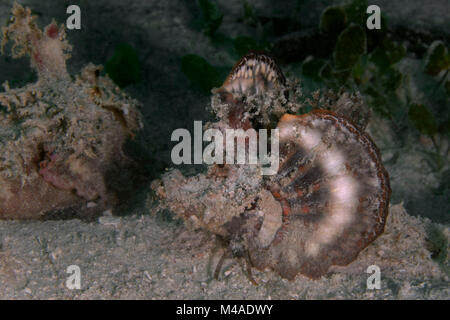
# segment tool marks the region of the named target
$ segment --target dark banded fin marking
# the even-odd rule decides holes
[[[221,87],[213,90],[213,93],[219,92],[234,93],[262,93],[269,89],[285,84],[286,80],[280,69],[273,59],[267,55],[262,53],[251,52],[243,57],[241,59],[233,68]]]

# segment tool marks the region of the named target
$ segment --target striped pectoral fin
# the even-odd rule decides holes
[[[299,273],[315,278],[325,274],[330,266],[346,264],[354,260],[358,253],[382,233],[387,214],[390,191],[388,175],[382,164],[378,150],[368,135],[348,120],[328,111],[318,111],[299,116],[289,115],[282,117],[278,125],[280,132],[280,168],[284,174],[278,178],[270,179],[268,187],[285,212],[289,211],[287,215],[283,215],[283,223],[289,226],[277,234],[277,241],[271,244],[270,255],[279,257],[271,266],[284,277],[291,278]],[[301,159],[301,155],[306,156],[312,152],[314,156],[309,159],[307,167]]]
[[[246,94],[251,93],[264,93],[269,88],[275,87],[279,85],[284,85],[286,81],[284,76],[274,60],[266,54],[252,52],[241,58],[241,59],[233,68],[221,87],[212,92],[222,92]]]

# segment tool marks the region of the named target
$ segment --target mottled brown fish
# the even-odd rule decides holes
[[[284,114],[278,118],[280,167],[276,175],[262,177],[248,165],[227,165],[227,171],[216,170],[214,165],[209,168],[208,173],[186,178],[177,170],[168,171],[154,186],[164,205],[188,222],[217,235],[227,248],[216,269],[215,275],[218,276],[225,257],[235,257],[247,263],[247,274],[252,282],[251,268],[275,270],[284,278],[293,279],[299,273],[314,279],[326,274],[332,265],[344,266],[355,260],[360,252],[383,232],[388,210],[390,194],[389,177],[381,162],[379,150],[361,125],[357,125],[343,114],[346,109],[341,106],[355,104],[348,94],[344,94],[335,105],[331,105],[336,111],[318,109],[303,115]],[[272,59],[263,54],[250,53],[237,63],[221,87],[212,92],[219,94],[222,103],[213,109],[220,121],[217,127],[252,128],[258,117],[277,118],[276,110],[283,108],[278,99],[286,89],[286,80],[281,71]],[[280,104],[273,108],[266,106],[272,102]],[[249,100],[256,101],[259,105],[248,105]],[[251,108],[257,109],[249,116]],[[227,173],[218,176],[218,171]],[[255,100],[254,95],[263,97]],[[229,108],[223,113],[221,108]]]

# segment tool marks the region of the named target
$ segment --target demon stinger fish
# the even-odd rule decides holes
[[[260,53],[250,53],[238,62],[221,87],[213,92],[220,101],[213,109],[220,122],[225,122],[228,127],[245,129],[252,128],[258,117],[278,117],[279,147],[279,168],[277,174],[270,176],[262,176],[248,165],[227,165],[227,170],[216,170],[218,165],[210,165],[208,171],[186,179],[178,170],[170,170],[154,185],[154,189],[164,205],[191,224],[217,235],[227,248],[216,269],[215,276],[219,276],[221,267],[225,258],[231,256],[247,262],[247,275],[254,284],[250,268],[275,270],[282,278],[293,279],[300,273],[315,280],[326,274],[332,265],[344,266],[355,260],[359,253],[383,232],[388,210],[390,191],[388,175],[381,162],[379,150],[363,128],[340,112],[335,112],[318,108],[304,115],[283,114],[266,114],[281,109],[279,105],[272,108],[267,106],[283,100],[278,93],[286,89],[286,79],[272,58]],[[255,95],[263,98],[254,100]]]

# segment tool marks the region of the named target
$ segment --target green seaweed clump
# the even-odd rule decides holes
[[[443,229],[438,226],[434,225],[429,225],[427,232],[427,248],[431,253],[431,258],[439,263],[440,267],[448,274],[450,274],[450,267],[448,259],[448,255],[449,245],[448,237],[444,234]]]

